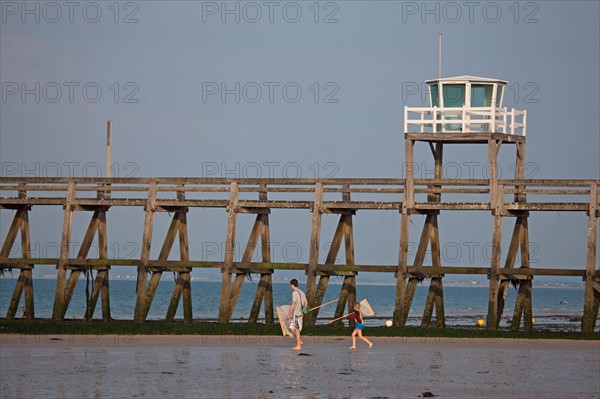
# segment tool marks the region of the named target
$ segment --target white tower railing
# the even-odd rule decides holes
[[[412,107],[404,106],[404,133],[485,133],[499,133],[526,136],[526,121],[527,115],[526,110],[522,110],[492,107]]]

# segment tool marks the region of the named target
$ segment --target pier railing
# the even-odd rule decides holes
[[[22,206],[66,206],[70,190],[76,206],[145,206],[151,186],[155,187],[155,207],[174,207],[172,206],[228,208],[232,185],[236,184],[239,195],[236,207],[242,212],[247,208],[313,209],[316,185],[321,185],[324,197],[319,210],[326,212],[342,209],[367,210],[400,210],[404,199],[405,183],[403,179],[282,179],[172,178],[0,178],[0,209],[15,209]],[[506,210],[588,211],[591,192],[599,185],[599,180],[498,180],[495,187],[490,188],[490,181],[486,179],[414,179],[413,200],[416,209],[477,210],[491,210],[494,205],[489,198],[491,190],[497,189]],[[444,194],[445,202],[427,202],[427,195]],[[521,201],[517,202],[509,195],[527,197],[527,202]],[[259,198],[259,193],[268,194],[264,199]]]

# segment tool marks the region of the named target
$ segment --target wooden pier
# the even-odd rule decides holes
[[[223,276],[218,322],[228,323],[247,273],[260,274],[260,279],[248,323],[256,323],[262,306],[267,324],[273,322],[272,275],[275,270],[303,270],[307,275],[307,296],[311,306],[321,305],[331,276],[344,276],[335,315],[341,315],[356,299],[357,272],[393,273],[397,281],[394,320],[396,327],[405,325],[417,282],[425,278],[432,279],[421,325],[429,327],[435,308],[437,327],[444,327],[443,277],[448,274],[472,274],[487,275],[490,281],[487,329],[496,330],[503,310],[503,297],[511,281],[520,286],[511,329],[518,330],[523,319],[525,330],[531,330],[531,281],[534,276],[579,276],[585,280],[585,302],[582,332],[594,331],[600,303],[600,271],[596,262],[598,235],[598,191],[600,180],[502,180],[493,177],[485,180],[414,179],[408,167],[407,179],[231,179],[209,178],[0,178],[0,210],[14,212],[14,217],[0,251],[0,269],[20,269],[6,317],[14,319],[23,290],[28,319],[35,318],[32,272],[34,265],[56,264],[57,272],[53,319],[63,319],[81,273],[97,272],[83,319],[92,319],[98,299],[102,301],[102,320],[110,320],[109,272],[112,267],[137,266],[138,274],[135,321],[141,322],[145,320],[163,272],[176,272],[177,278],[171,301],[165,318],[172,321],[183,296],[184,321],[191,322],[193,317],[190,277],[195,268],[220,268]],[[582,243],[582,251],[587,247],[587,263],[577,268],[533,268],[529,263],[528,215],[532,212],[558,211],[585,212],[589,216],[587,243]],[[441,262],[437,215],[443,210],[489,211],[494,219],[492,263],[481,267],[461,266],[443,266]],[[356,265],[354,259],[353,218],[361,211],[382,210],[402,213],[398,263],[391,265]],[[312,212],[309,263],[273,263],[270,258],[269,214],[271,209],[302,209]],[[216,262],[189,259],[188,211],[193,208],[222,208],[228,213],[224,260]],[[141,207],[145,210],[140,259],[108,259],[107,214],[113,207]],[[60,205],[65,210],[59,258],[32,258],[30,252],[30,209]],[[169,212],[174,215],[157,259],[149,257],[155,212]],[[92,216],[76,258],[70,258],[71,226],[75,212],[89,212]],[[237,217],[249,214],[256,216],[241,262],[234,261]],[[322,214],[339,214],[339,220],[325,263],[319,264]],[[416,215],[424,215],[425,219],[417,252],[411,265],[408,258],[408,240],[411,221]],[[503,222],[506,217],[515,219],[510,246],[504,253],[500,245]],[[441,170],[442,147],[440,142],[432,144],[437,170]],[[20,257],[7,257],[20,232],[22,253]],[[99,259],[89,258],[88,253],[96,234],[99,248]],[[177,237],[181,260],[167,260]],[[334,263],[343,241],[345,245],[345,264]],[[262,249],[262,262],[252,262],[253,255],[259,241]],[[416,142],[427,137],[407,136],[409,151]],[[432,265],[424,265],[425,253],[431,244]],[[290,200],[271,199],[273,194],[290,196]],[[520,248],[521,268],[513,267]],[[453,201],[441,200],[441,196],[458,198]],[[315,323],[316,312],[306,322]],[[497,149],[490,145],[490,154],[496,154]],[[525,201],[535,197],[544,201]]]
[[[405,179],[247,179],[191,178],[34,178],[0,177],[0,210],[14,210],[14,218],[0,251],[0,270],[21,269],[6,316],[13,319],[24,289],[27,319],[34,319],[32,268],[36,265],[47,264],[56,265],[57,272],[53,319],[63,320],[81,273],[97,273],[83,318],[92,320],[98,299],[102,300],[102,320],[110,320],[109,275],[111,267],[136,266],[138,273],[134,321],[142,322],[146,319],[162,274],[169,271],[177,274],[176,284],[165,319],[172,321],[182,300],[185,322],[192,322],[191,274],[195,268],[220,268],[222,275],[218,322],[228,324],[247,274],[259,274],[260,278],[248,321],[255,324],[263,307],[266,323],[273,323],[272,276],[275,270],[303,270],[307,276],[307,298],[312,308],[322,304],[331,276],[343,276],[343,282],[335,313],[337,318],[356,303],[357,274],[363,272],[393,273],[396,283],[394,325],[405,326],[418,282],[431,279],[421,326],[445,328],[443,281],[446,274],[485,274],[490,281],[486,329],[496,330],[504,309],[504,299],[511,283],[519,288],[512,321],[512,330],[532,331],[532,280],[534,276],[579,276],[585,281],[582,332],[592,332],[596,325],[600,304],[600,269],[597,258],[600,180],[549,180],[524,178],[527,112],[501,107],[507,81],[465,75],[428,81],[431,107],[404,107]],[[532,212],[584,212],[588,215],[587,242],[581,242],[581,251],[587,251],[586,263],[562,268],[533,268],[530,261],[529,217]],[[441,211],[485,211],[493,218],[491,263],[480,267],[442,265],[438,218]],[[359,265],[355,263],[353,218],[367,209],[401,213],[398,263],[390,265]],[[276,263],[271,260],[269,218],[271,209],[302,209],[312,212],[308,263]],[[223,260],[216,262],[190,259],[189,210],[196,208],[222,208],[228,213]],[[114,207],[140,207],[145,209],[140,259],[108,259],[107,212]],[[52,259],[31,257],[29,211],[34,207],[61,206],[64,210],[60,256]],[[474,143],[487,150],[489,179],[448,179],[443,176],[443,146]],[[157,259],[150,259],[155,212],[172,212],[172,220]],[[435,166],[433,179],[417,179],[414,172],[414,148],[418,144],[430,147]],[[91,212],[92,216],[76,258],[70,258],[71,229],[74,212]],[[235,250],[237,217],[256,215],[241,261],[236,262]],[[339,220],[324,264],[319,263],[323,214],[339,215]],[[514,180],[503,180],[498,177],[497,159],[501,148],[514,146],[516,150]],[[408,254],[411,219],[425,217],[416,254],[410,264]],[[505,218],[515,219],[508,250],[501,247]],[[21,237],[21,257],[8,257],[19,232]],[[97,234],[100,258],[91,259],[88,253]],[[180,260],[169,260],[169,254],[178,237]],[[345,249],[345,264],[334,264],[343,242]],[[316,310],[305,317],[307,325],[314,324],[319,314]],[[259,241],[261,245],[261,262],[251,261]],[[431,265],[424,265],[428,247],[431,251]],[[514,267],[520,255],[520,267]]]

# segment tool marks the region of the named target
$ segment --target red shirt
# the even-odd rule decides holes
[[[359,311],[355,311],[355,312],[345,317],[348,319],[354,319],[356,323],[359,323],[364,324],[361,312]]]

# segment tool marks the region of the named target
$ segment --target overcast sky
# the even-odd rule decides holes
[[[600,179],[600,10],[598,1],[508,2],[403,2],[399,1],[269,2],[24,2],[1,1],[0,71],[2,86],[0,137],[2,176],[101,176],[104,172],[106,119],[114,120],[114,176],[341,177],[404,177],[403,106],[426,104],[421,82],[437,77],[437,33],[443,33],[443,76],[472,75],[509,80],[504,106],[528,110],[526,178]],[[557,213],[531,214],[532,267],[585,268],[587,221],[585,214]],[[492,234],[490,213],[444,213],[439,217],[443,265],[489,266],[489,244]],[[400,217],[397,212],[362,212],[355,217],[356,261],[361,264],[397,264]],[[306,211],[273,211],[271,218],[273,260],[307,262],[311,214]],[[189,217],[191,258],[221,260],[226,216],[223,210],[191,210]],[[143,220],[142,209],[113,209],[107,214],[111,255],[139,257]],[[34,208],[30,217],[33,256],[57,257],[63,210]],[[445,146],[448,177],[486,178],[486,146]],[[433,159],[423,143],[416,148],[417,176],[429,177]],[[515,156],[514,146],[505,145],[500,154],[500,175],[510,179]],[[169,215],[157,215],[152,257],[156,258],[168,226]],[[321,262],[336,225],[336,216],[324,216]],[[90,215],[77,213],[72,240],[80,242]],[[238,241],[244,245],[252,222],[249,215],[240,215]],[[0,232],[4,241],[13,212],[0,212]],[[411,241],[417,242],[423,221],[415,216]],[[506,218],[504,232],[505,249],[515,220]],[[218,271],[194,271],[197,277],[218,277]],[[36,270],[37,275],[54,272],[52,266]],[[364,276],[363,278],[392,280],[392,276]]]

